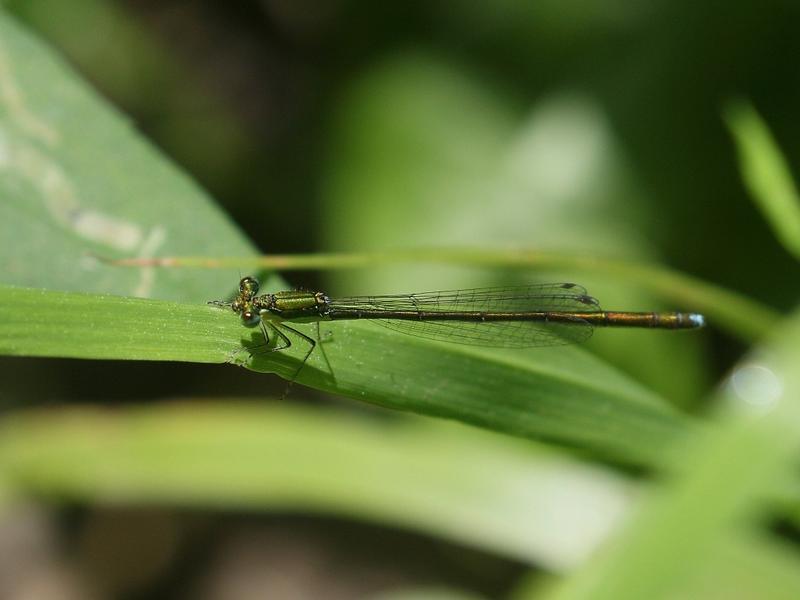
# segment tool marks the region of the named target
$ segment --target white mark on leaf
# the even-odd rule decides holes
[[[164,227],[156,226],[147,233],[137,224],[91,208],[81,201],[74,185],[59,163],[37,147],[37,142],[53,149],[61,141],[60,133],[41,118],[26,104],[25,97],[13,74],[7,52],[0,42],[0,170],[6,170],[25,181],[40,193],[46,209],[55,222],[82,239],[119,251],[150,258],[168,237]],[[149,296],[155,281],[155,269],[144,268],[135,289],[136,296]],[[96,261],[90,266],[84,261],[84,268],[96,268]]]
[[[49,214],[61,225],[75,234],[89,241],[121,251],[134,251],[142,242],[144,235],[141,228],[137,225],[82,206],[78,200],[73,186],[59,165],[44,154],[23,142],[7,147],[10,149],[7,167],[21,176],[41,192]]]
[[[0,101],[5,107],[12,121],[29,136],[34,138],[52,147],[56,145],[60,140],[59,132],[51,127],[27,107],[22,93],[13,78],[6,51],[0,42]]]

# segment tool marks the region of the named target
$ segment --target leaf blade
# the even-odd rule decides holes
[[[655,464],[663,447],[691,428],[690,421],[657,397],[586,353],[574,348],[499,351],[426,341],[393,333],[366,323],[324,323],[319,348],[300,372],[298,381],[309,386],[395,409],[448,418],[522,437],[550,440],[634,464]],[[82,294],[0,286],[0,350],[3,354],[86,358],[234,362],[260,372],[274,372],[288,379],[294,376],[308,348],[298,343],[284,352],[250,353],[242,344],[261,342],[259,330],[244,328],[235,313],[208,306],[93,294]],[[314,325],[296,324],[297,328],[316,336]]]

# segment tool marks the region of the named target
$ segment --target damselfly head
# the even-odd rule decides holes
[[[259,283],[254,277],[246,276],[240,280],[240,294],[246,297],[251,297],[255,296],[258,292],[260,287]]]

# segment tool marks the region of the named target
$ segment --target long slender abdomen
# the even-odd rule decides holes
[[[332,320],[348,320],[371,319],[413,321],[516,322],[547,322],[569,324],[588,324],[599,327],[657,328],[670,329],[693,329],[705,325],[702,315],[691,313],[669,312],[665,313],[596,311],[587,312],[569,311],[514,312],[456,311],[413,311],[409,310],[391,311],[368,309],[355,310],[341,311],[332,310],[326,316]]]

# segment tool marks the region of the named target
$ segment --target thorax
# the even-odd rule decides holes
[[[265,294],[254,299],[254,305],[261,314],[268,313],[284,319],[303,317],[317,317],[326,315],[328,304],[328,299],[322,292],[296,291],[282,291],[274,294]]]

